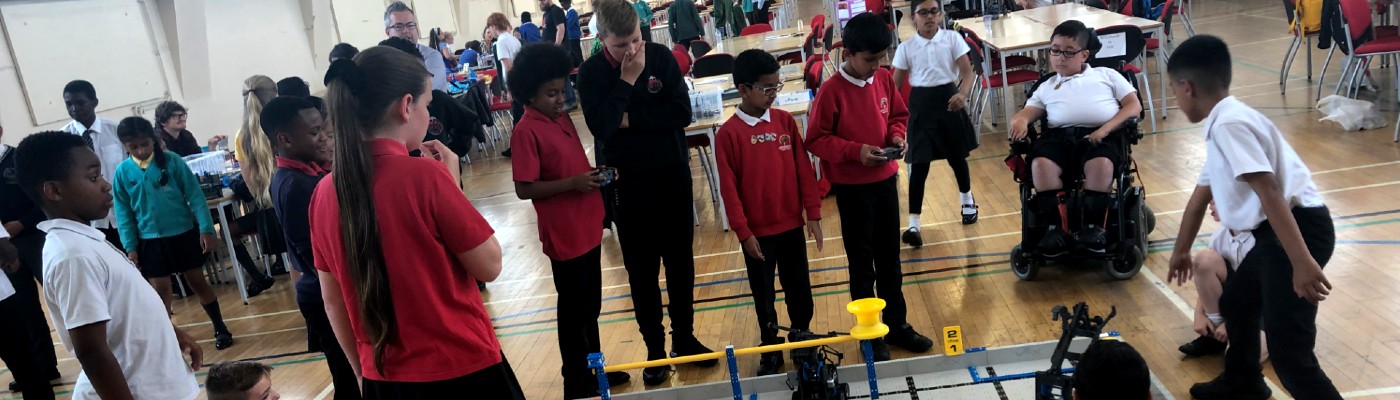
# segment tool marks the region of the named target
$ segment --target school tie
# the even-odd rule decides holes
[[[91,150],[95,151],[94,142],[93,137],[94,131],[90,129],[83,132],[82,137],[87,147]]]

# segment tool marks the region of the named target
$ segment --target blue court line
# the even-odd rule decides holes
[[[1010,253],[983,253],[903,260],[899,263],[906,264],[988,257],[1005,256]],[[556,311],[558,307],[546,307],[537,309],[499,316],[491,318],[493,322],[524,317],[550,311]],[[1364,245],[1400,245],[1400,240],[1337,240],[1335,244]],[[1333,217],[1333,221],[1347,220],[1359,218],[1400,213],[1400,209],[1388,210]],[[748,281],[747,276],[743,277],[698,283],[694,285],[696,288],[709,286]],[[1149,249],[1157,249],[1174,246],[1175,238],[1149,240]],[[847,265],[811,269],[810,273],[826,272],[847,269]],[[631,298],[630,293],[601,298],[603,302]],[[505,329],[524,325],[518,324],[496,326],[495,329]],[[1210,233],[1203,233],[1197,235],[1196,240],[1209,237]],[[662,287],[661,291],[666,292],[667,288]],[[1199,247],[1205,243],[1197,243]]]

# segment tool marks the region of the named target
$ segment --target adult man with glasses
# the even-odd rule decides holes
[[[400,37],[416,45],[432,78],[432,86],[434,90],[448,91],[447,69],[443,61],[441,53],[434,49],[419,43],[419,29],[414,11],[407,5],[401,1],[396,1],[387,7],[384,15],[386,35],[392,37]]]

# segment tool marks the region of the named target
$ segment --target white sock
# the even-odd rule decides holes
[[[919,230],[920,222],[920,214],[914,214],[910,213],[909,216],[908,223],[909,229]]]
[[[966,192],[960,193],[960,198],[961,204],[967,205],[968,204],[975,204],[974,199],[970,191]]]
[[[1218,313],[1206,313],[1206,316],[1213,326],[1218,326],[1224,322],[1223,317]]]

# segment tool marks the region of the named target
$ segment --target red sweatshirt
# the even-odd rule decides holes
[[[810,119],[805,143],[809,151],[821,159],[825,176],[834,184],[862,184],[882,181],[896,174],[899,166],[893,160],[873,167],[867,167],[861,164],[860,146],[890,147],[895,136],[905,138],[909,113],[906,104],[896,89],[890,72],[881,67],[862,87],[853,83],[842,71],[822,84],[808,114]]]
[[[794,119],[788,112],[770,108],[765,121],[750,117],[746,122],[739,111],[721,126],[716,135],[715,148],[722,196],[731,227],[741,241],[754,236],[770,236],[801,227],[805,224],[803,213],[805,209],[807,220],[820,220],[820,196],[813,171]]]

